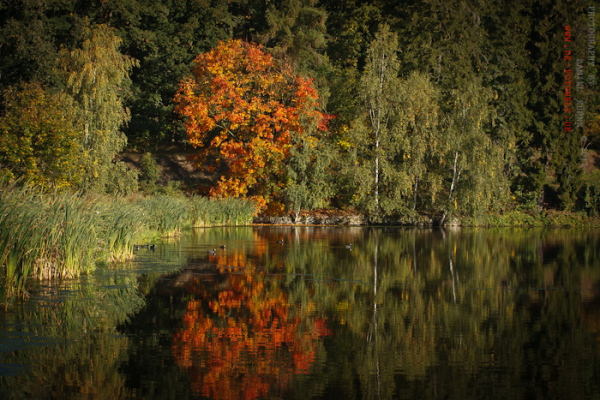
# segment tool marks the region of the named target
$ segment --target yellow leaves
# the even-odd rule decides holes
[[[27,84],[18,89],[9,87],[4,94],[5,111],[0,121],[0,163],[7,167],[10,176],[20,177],[36,184],[58,188],[68,186],[80,179],[81,172],[78,168],[80,153],[79,143],[80,133],[75,126],[75,121],[65,100],[66,96],[59,94],[48,93],[39,84]]]
[[[339,147],[340,147],[344,150],[348,150],[349,148],[353,147],[353,144],[349,141],[345,139],[341,138],[343,139],[339,139],[337,143]]]
[[[199,160],[219,159],[225,163],[226,170],[216,187],[210,190],[211,195],[240,197],[250,195],[260,197],[266,202],[274,201],[280,194],[284,185],[276,180],[284,179],[283,168],[290,153],[292,136],[313,142],[317,139],[306,134],[310,126],[326,131],[327,116],[318,111],[318,94],[311,80],[296,76],[289,66],[277,64],[260,46],[238,40],[222,42],[212,51],[200,55],[195,59],[194,77],[183,80],[175,97],[177,112],[186,118],[186,128],[190,141],[199,151]],[[209,169],[216,169],[216,165],[204,165]]]

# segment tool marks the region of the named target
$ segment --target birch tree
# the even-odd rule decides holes
[[[372,163],[372,198],[374,210],[377,215],[380,210],[380,192],[382,180],[382,175],[391,171],[385,171],[386,162],[385,157],[394,149],[390,147],[398,145],[398,137],[394,138],[397,127],[394,123],[398,111],[397,104],[399,97],[399,83],[398,72],[400,64],[396,54],[398,47],[397,35],[391,32],[387,25],[383,25],[377,34],[369,49],[365,69],[361,79],[360,88],[362,99],[367,115],[369,132],[368,137]]]
[[[435,165],[442,152],[442,142],[440,132],[440,123],[441,112],[438,104],[440,96],[439,90],[431,81],[427,74],[415,71],[402,81],[400,102],[399,104],[401,116],[399,123],[406,140],[406,149],[403,150],[401,159],[412,186],[412,212],[417,211],[417,204],[420,196],[425,202],[424,207],[434,204],[442,186],[440,174],[435,170]]]
[[[83,122],[82,146],[86,160],[87,177],[84,185],[85,189],[102,192],[106,190],[110,175],[114,175],[112,169],[124,170],[113,164],[114,156],[126,146],[126,137],[120,129],[130,120],[130,115],[123,103],[123,98],[129,79],[129,73],[133,67],[137,65],[137,61],[119,52],[121,40],[112,29],[104,25],[99,25],[88,29],[85,33],[85,39],[81,47],[62,54],[67,77],[67,87],[78,104]]]
[[[494,115],[490,102],[493,96],[492,91],[483,87],[475,77],[461,89],[452,91],[450,100],[451,110],[446,115],[447,125],[443,131],[445,135],[443,139],[446,153],[442,161],[442,166],[447,172],[446,178],[447,201],[443,211],[441,223],[443,224],[448,216],[455,212],[476,214],[501,204],[508,191],[508,182],[502,171],[504,163],[504,150],[500,143],[495,143],[486,132],[486,128],[490,126]]]

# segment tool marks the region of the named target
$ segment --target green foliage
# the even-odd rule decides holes
[[[146,153],[142,156],[141,163],[141,172],[139,177],[141,189],[148,193],[152,193],[156,191],[159,177],[160,177],[160,173],[157,162],[154,157],[151,153]]]
[[[310,210],[326,206],[329,198],[333,197],[333,186],[328,168],[331,162],[332,150],[326,141],[312,137],[308,140],[297,141],[292,148],[290,160],[287,164],[287,173],[288,181],[285,186],[284,195],[289,209],[294,213],[296,219],[301,210]]]
[[[128,168],[124,162],[117,162],[111,164],[106,170],[107,177],[104,191],[109,194],[115,195],[126,196],[130,195],[138,191],[138,171],[133,169]]]
[[[118,29],[119,35],[123,40],[123,52],[139,60],[140,64],[131,74],[133,96],[126,100],[131,112],[131,121],[125,129],[130,145],[141,151],[156,150],[159,145],[180,145],[186,141],[186,136],[182,121],[173,113],[174,105],[173,99],[182,77],[189,73],[190,65],[197,55],[214,47],[219,41],[231,38],[235,29],[248,20],[248,15],[241,10],[235,14],[232,9],[242,7],[242,2],[216,1],[209,2],[199,1],[130,0],[126,2],[102,2],[101,7],[90,7],[90,11],[96,14],[99,20]]]
[[[142,198],[137,202],[143,211],[147,227],[152,230],[156,231],[163,237],[174,236],[178,235],[184,226],[190,226],[189,203],[184,197],[175,197],[163,195],[157,195],[148,197]]]
[[[439,203],[444,184],[444,177],[439,167],[439,162],[443,157],[444,145],[443,132],[441,124],[441,114],[439,103],[441,95],[439,89],[434,85],[426,74],[415,71],[402,81],[401,86],[399,124],[406,142],[399,155],[405,172],[411,184],[411,198],[403,198],[406,203],[412,203],[412,212],[416,212],[418,204],[420,210],[434,210],[439,208]]]
[[[68,1],[42,0],[38,1],[0,1],[0,47],[2,51],[0,55],[0,92],[20,82],[39,82],[44,85],[54,86],[60,84],[60,77],[57,73],[58,59],[58,48],[63,45],[68,45],[72,39],[71,30],[74,22],[78,17],[75,10],[76,2]]]
[[[156,161],[154,157],[151,153],[146,153],[142,156],[141,163],[141,171],[140,180],[148,184],[156,184],[160,176],[159,169]]]
[[[82,178],[80,147],[81,132],[77,128],[77,121],[73,112],[73,104],[70,98],[63,93],[54,93],[35,83],[7,89],[4,93],[4,111],[0,119],[0,169],[10,177],[30,182],[32,184],[51,188],[77,187]]]
[[[86,29],[84,33],[84,40],[80,48],[62,54],[67,86],[77,103],[82,121],[82,145],[85,155],[86,178],[83,184],[84,189],[101,193],[105,192],[110,181],[112,162],[117,153],[123,149],[127,140],[120,128],[130,119],[128,110],[124,107],[123,99],[129,79],[129,72],[138,63],[133,59],[120,53],[119,48],[122,41],[113,29],[103,24]]]
[[[379,7],[372,2],[363,2],[332,0],[321,0],[328,14],[327,24],[328,33],[331,37],[327,51],[331,60],[335,60],[335,64],[343,69],[350,68],[361,70],[364,66],[366,53],[369,45],[373,40],[380,24],[386,22]]]
[[[378,215],[380,211],[386,214],[396,211],[399,207],[396,201],[406,190],[406,176],[395,167],[394,159],[404,144],[404,138],[399,135],[398,114],[397,102],[400,96],[400,83],[398,77],[398,73],[400,66],[397,56],[398,42],[397,34],[391,32],[389,26],[383,25],[369,48],[365,70],[361,78],[360,87],[360,92],[364,107],[364,113],[359,118],[366,116],[366,124],[368,130],[357,135],[366,134],[367,140],[362,150],[366,162],[371,170],[372,177],[368,186],[372,194],[370,196],[374,214]]]
[[[502,208],[508,196],[508,184],[502,171],[504,156],[504,150],[500,143],[495,143],[487,133],[487,128],[493,119],[494,110],[490,106],[490,100],[494,94],[485,88],[475,79],[466,86],[464,92],[451,92],[453,96],[451,100],[454,111],[449,113],[444,146],[447,152],[446,161],[443,166],[448,172],[447,177],[451,177],[445,214],[451,214],[454,210],[460,213],[476,214]]]
[[[565,132],[564,117],[574,117],[565,108],[565,42],[572,51],[571,67],[587,54],[587,2],[580,0],[559,3],[547,0],[533,2],[442,0],[401,4],[388,1],[313,0],[205,2],[145,0],[72,2],[45,0],[0,3],[0,91],[9,90],[1,108],[0,173],[48,187],[80,187],[98,192],[130,193],[136,189],[132,174],[122,165],[112,166],[115,156],[126,144],[125,131],[132,149],[155,151],[158,145],[185,146],[183,121],[173,113],[173,96],[195,57],[215,47],[219,41],[237,37],[262,42],[273,55],[296,66],[298,72],[313,77],[323,107],[335,117],[320,149],[297,149],[285,169],[292,184],[286,194],[289,205],[357,207],[363,212],[382,215],[419,213],[466,216],[504,209],[507,198],[519,209],[557,208],[593,212],[596,187],[582,174],[579,155],[583,147],[596,148],[598,87],[585,82],[582,88],[573,86],[575,99],[585,101],[585,127]],[[398,91],[390,91],[389,107],[374,106],[391,111],[383,120],[390,125],[376,132],[363,116],[368,84],[373,75],[374,40],[383,24],[397,40],[395,73]],[[140,187],[147,193],[178,193],[178,186],[155,187],[142,176]],[[594,79],[598,72],[593,61],[585,65],[584,78]],[[571,26],[574,41],[564,42],[564,25]],[[33,96],[35,83],[20,86],[20,82],[39,82],[44,93]],[[40,143],[31,139],[32,132],[45,132]],[[31,102],[38,98],[35,108],[21,107],[17,102]],[[467,103],[468,116],[460,121],[460,109]],[[474,130],[477,112],[486,116]],[[372,84],[371,99],[377,98]]]
[[[195,226],[230,225],[249,224],[256,213],[256,205],[250,201],[237,199],[210,200],[205,198],[161,195],[146,197],[113,197],[64,192],[45,193],[39,189],[29,186],[3,185],[0,189],[0,284],[6,288],[5,294],[9,297],[25,294],[28,279],[48,279],[73,277],[93,270],[98,262],[121,262],[133,257],[134,245],[151,238],[172,236],[180,233],[182,229]]]
[[[589,216],[598,216],[600,213],[600,170],[596,170],[592,173],[584,174],[579,195],[580,202],[579,207],[585,211]]]
[[[544,226],[543,215],[532,211],[527,211],[513,210],[499,214],[491,214],[477,218],[469,219],[465,220],[466,225],[474,226],[515,227],[523,227]]]
[[[101,240],[103,253],[102,258],[112,262],[122,262],[133,257],[134,244],[140,243],[138,240],[147,228],[147,224],[143,208],[136,202],[123,197],[108,197],[99,199],[97,203],[97,211],[101,222],[98,227],[102,230],[98,234],[98,238]]]
[[[323,53],[326,47],[327,39],[325,22],[326,14],[323,10],[317,7],[318,0],[286,0],[277,5],[271,3],[264,14],[269,27],[261,36],[261,42],[271,49],[274,56],[281,59],[286,59],[292,64],[298,72],[303,73],[313,70],[318,66],[326,62]]]

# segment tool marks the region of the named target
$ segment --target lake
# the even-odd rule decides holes
[[[141,248],[132,262],[108,266],[77,280],[41,283],[30,289],[30,297],[0,314],[0,398],[5,399],[311,399],[508,399],[600,399],[600,231],[560,229],[421,229],[403,228],[258,226],[252,227],[195,229],[179,238],[156,243],[156,250]]]

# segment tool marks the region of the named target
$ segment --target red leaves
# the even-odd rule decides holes
[[[289,302],[287,294],[279,285],[254,268],[253,261],[244,253],[228,253],[217,260],[220,272],[225,279],[216,291],[192,289],[194,293],[199,293],[199,298],[189,302],[183,321],[183,327],[173,337],[173,351],[178,365],[189,370],[194,391],[204,396],[218,399],[259,398],[267,396],[269,392],[284,389],[296,374],[307,374],[314,363],[317,352],[319,339],[332,334],[325,321]]]
[[[219,44],[215,49],[196,58],[193,76],[182,81],[175,99],[177,104],[176,111],[186,118],[186,127],[190,143],[198,149],[200,160],[220,159],[224,161],[226,167],[217,184],[210,192],[212,196],[257,198],[264,208],[280,199],[286,161],[290,156],[292,136],[301,139],[308,136],[315,130],[325,130],[328,116],[318,111],[318,94],[310,79],[296,76],[288,66],[277,64],[273,58],[257,45],[237,40],[231,40]],[[202,165],[209,169],[216,166]]]

